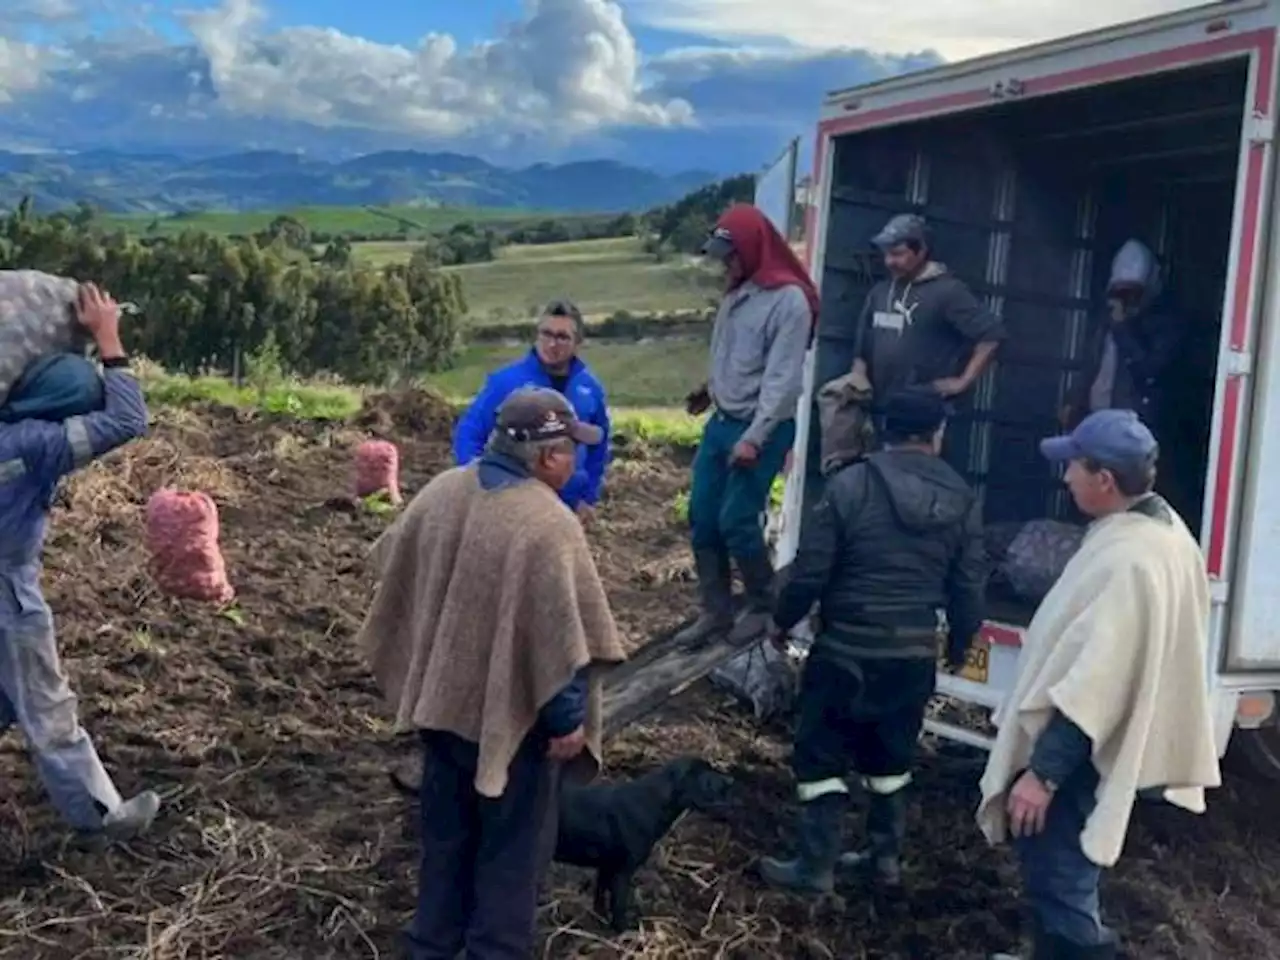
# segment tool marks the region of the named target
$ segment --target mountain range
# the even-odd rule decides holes
[[[539,164],[519,169],[503,168],[473,156],[456,153],[378,152],[335,162],[289,152],[257,151],[190,159],[169,153],[133,154],[103,150],[62,153],[17,153],[0,151],[0,209],[13,207],[28,194],[42,213],[84,201],[107,213],[167,213],[203,210],[253,211],[299,206],[398,205],[504,207],[568,211],[613,212],[647,209],[672,201],[719,177],[703,170],[668,175],[610,160],[588,160],[557,165]]]

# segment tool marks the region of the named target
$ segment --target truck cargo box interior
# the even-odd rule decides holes
[[[869,240],[892,214],[916,210],[931,224],[934,254],[1003,317],[1009,335],[994,369],[960,411],[949,433],[947,458],[983,492],[987,523],[1010,526],[1042,517],[1081,523],[1057,472],[1038,455],[1039,438],[1058,431],[1060,411],[1081,374],[1091,334],[1105,318],[1105,291],[1113,254],[1130,237],[1144,241],[1160,258],[1165,276],[1159,311],[1181,318],[1187,334],[1164,378],[1169,386],[1164,414],[1153,426],[1162,445],[1160,488],[1196,532],[1200,526],[1248,66],[1240,59],[836,137],[823,267],[817,379],[819,385],[848,370],[854,356],[858,318],[865,296],[884,269]],[[1024,598],[993,596],[1000,619],[1025,620],[1030,608]]]

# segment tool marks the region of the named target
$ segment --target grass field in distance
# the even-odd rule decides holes
[[[716,298],[716,276],[693,258],[676,257],[661,263],[643,250],[640,238],[619,238],[554,244],[502,247],[496,260],[450,268],[462,278],[471,321],[478,324],[510,322],[532,317],[549,301],[562,296],[574,300],[589,318],[603,318],[622,310],[638,315],[671,313],[704,309]],[[408,260],[417,245],[412,242],[371,242],[354,244],[357,259],[380,265]]]
[[[188,376],[168,373],[158,366],[140,360],[138,370],[149,403],[158,406],[182,407],[195,403],[209,402],[245,409],[255,409],[309,419],[344,421],[360,409],[364,390],[336,383],[303,381],[291,378],[271,385],[261,392],[250,386],[237,387],[230,379],[218,376]],[[638,441],[689,447],[698,443],[702,419],[689,416],[678,405],[632,405],[611,393],[611,415],[615,431]],[[469,365],[444,377],[427,379],[426,384],[445,394],[460,406],[468,402],[475,387],[466,392],[454,392],[452,388],[481,382],[490,362],[497,363],[515,354],[490,351],[486,356],[477,352],[469,358]],[[602,364],[602,372],[616,365],[608,361],[608,353],[596,357]],[[622,395],[638,390],[635,383],[620,383]]]
[[[313,232],[328,234],[385,235],[403,230],[427,233],[447,230],[459,222],[471,222],[480,225],[512,225],[549,218],[560,220],[574,219],[573,215],[533,209],[411,206],[375,207],[343,206],[304,206],[279,210],[242,212],[204,212],[171,215],[146,213],[102,216],[101,220],[108,228],[118,228],[137,235],[153,234],[168,235],[194,230],[217,234],[248,235],[264,229],[281,214],[293,217]]]
[[[581,355],[602,383],[612,406],[648,408],[674,407],[682,403],[685,396],[707,378],[708,344],[704,339],[669,338],[637,342],[586,342]],[[423,378],[427,384],[450,396],[471,397],[480,388],[487,373],[527,352],[530,345],[477,345],[466,348],[451,370]]]

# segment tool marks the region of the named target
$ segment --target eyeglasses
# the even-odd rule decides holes
[[[575,338],[572,333],[561,331],[553,331],[540,328],[537,332],[538,338],[545,341],[560,344],[569,344],[574,342]]]

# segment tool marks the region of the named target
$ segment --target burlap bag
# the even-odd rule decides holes
[[[870,452],[874,444],[875,432],[870,413],[872,389],[869,379],[865,375],[851,372],[824,385],[818,392],[817,402],[820,419],[821,471],[828,475]]]

